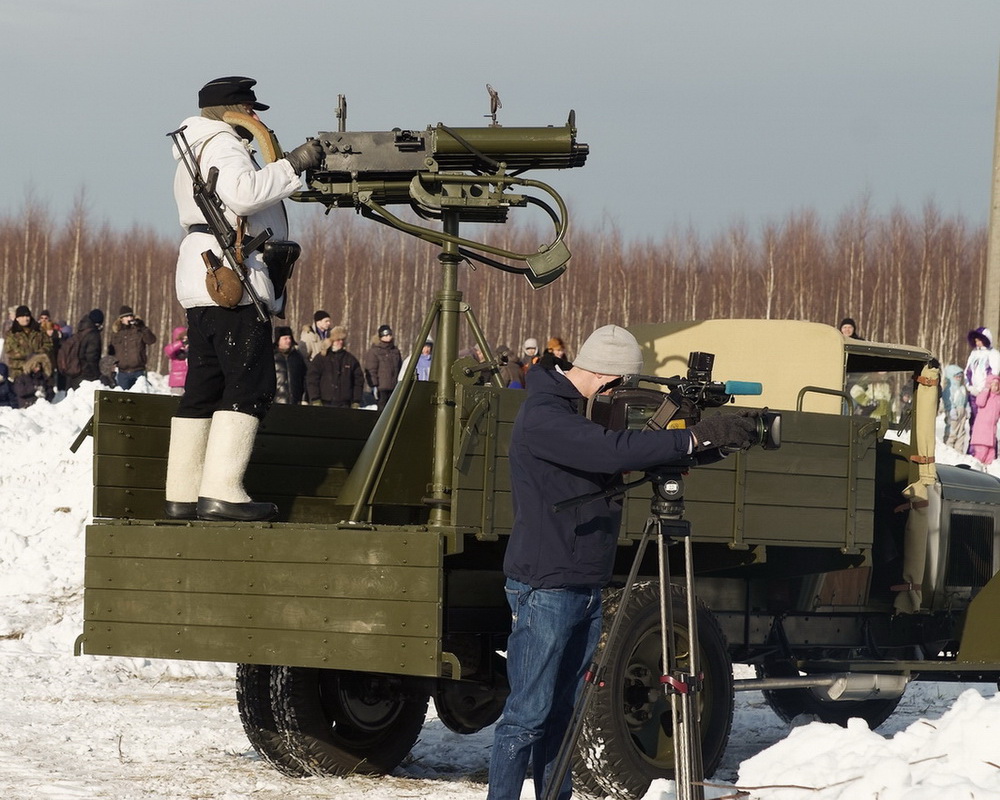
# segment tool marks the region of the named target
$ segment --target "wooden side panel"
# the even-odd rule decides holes
[[[245,479],[246,488],[256,499],[276,502],[283,522],[338,522],[346,517],[345,509],[335,501],[378,416],[361,410],[275,405],[261,424]],[[178,402],[177,397],[101,391],[96,395],[94,427],[94,516],[101,518],[161,519],[171,416]]]
[[[376,671],[425,676],[441,676],[448,659],[441,651],[444,538],[439,533],[416,529],[363,529],[328,526],[120,523],[107,523],[88,526],[82,651],[91,654],[279,664]]]
[[[864,418],[782,411],[782,448],[772,452],[755,447],[714,464],[692,468],[685,479],[685,516],[692,524],[694,540],[744,547],[763,544],[832,547],[854,551],[870,547],[873,537],[873,511],[875,503],[875,428]],[[508,534],[512,523],[508,452],[511,428],[524,393],[500,392],[483,386],[463,390],[457,432],[460,444],[455,473],[456,496],[453,508],[457,524],[480,527],[487,536]],[[640,536],[650,512],[651,489],[645,485],[632,491],[627,499],[623,535],[632,538]]]

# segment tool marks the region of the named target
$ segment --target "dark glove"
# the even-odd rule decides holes
[[[298,176],[305,170],[315,168],[321,164],[324,156],[324,151],[318,139],[310,139],[284,156]]]
[[[741,449],[748,447],[754,442],[760,412],[755,410],[745,410],[737,414],[725,414],[706,418],[696,424],[690,429],[696,440],[695,450],[701,450],[722,447]]]

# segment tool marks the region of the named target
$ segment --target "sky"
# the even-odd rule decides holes
[[[467,736],[448,731],[432,708],[410,755],[390,776],[298,779],[283,776],[255,755],[242,728],[236,711],[233,664],[73,655],[75,638],[83,631],[84,530],[91,518],[93,441],[88,437],[74,454],[68,447],[91,416],[96,382],[85,382],[80,389],[23,410],[0,408],[0,493],[5,513],[0,523],[0,781],[3,800],[117,800],[140,797],[150,800],[289,800],[399,800],[482,800],[493,737],[492,726]],[[854,800],[877,797],[881,800],[1000,800],[1000,771],[996,754],[1000,719],[1000,697],[994,684],[927,683],[911,683],[893,715],[874,733],[858,718],[844,728],[799,717],[790,726],[775,716],[759,691],[737,692],[734,726],[725,754],[706,798],[735,797],[733,786],[747,787],[747,800]],[[672,781],[656,780],[642,800],[676,800]],[[937,463],[982,465],[937,442]],[[167,392],[165,376],[151,373],[133,391]],[[736,665],[737,678],[753,677],[751,667]],[[534,798],[531,780],[522,788],[521,800]],[[1000,476],[1000,461],[985,470]]]
[[[349,130],[486,125],[488,82],[500,92],[502,125],[562,125],[574,108],[581,141],[590,145],[591,156],[583,169],[532,174],[555,188],[568,201],[572,225],[613,228],[633,239],[654,239],[687,227],[707,236],[743,221],[753,230],[809,208],[828,223],[866,198],[876,212],[898,206],[917,214],[928,201],[975,224],[987,223],[996,110],[1000,3],[995,0],[844,0],[823,3],[798,0],[635,0],[614,4],[592,0],[538,0],[350,3],[334,0],[146,3],[139,0],[0,0],[0,74],[5,75],[0,215],[17,216],[30,199],[61,219],[82,199],[91,218],[125,231],[136,225],[179,236],[171,188],[173,166],[165,134],[197,110],[197,90],[212,78],[235,74],[255,77],[259,99],[273,107],[263,115],[287,151],[318,131],[336,130],[336,96],[347,95]]]

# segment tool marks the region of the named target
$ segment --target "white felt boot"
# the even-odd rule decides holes
[[[213,416],[206,452],[197,508],[198,516],[203,519],[218,519],[248,521],[273,519],[277,514],[277,508],[271,503],[254,503],[246,492],[243,485],[243,478],[250,459],[259,422],[255,416],[231,411],[217,411]]]
[[[179,417],[172,417],[165,488],[166,503],[165,512],[166,518],[181,519],[196,519],[196,506],[202,479],[202,474],[211,423],[211,418],[202,419]]]

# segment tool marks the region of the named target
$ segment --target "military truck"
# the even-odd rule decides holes
[[[538,150],[559,167],[584,157],[571,119],[566,127],[502,135],[439,128],[354,139],[343,131],[319,135],[328,154],[304,199],[355,208],[441,246],[442,285],[414,342],[437,335],[432,381],[405,376],[384,411],[275,405],[262,424],[245,484],[254,498],[276,502],[282,515],[270,524],[163,520],[165,459],[174,397],[103,391],[94,395],[94,521],[86,534],[84,622],[77,653],[237,663],[236,699],[248,738],[263,759],[288,776],[389,772],[405,758],[419,735],[431,698],[441,721],[459,734],[476,732],[498,719],[506,693],[503,657],[510,621],[503,590],[502,558],[512,521],[507,444],[525,391],[494,386],[499,363],[457,287],[457,271],[475,245],[457,233],[461,220],[498,222],[523,200],[507,191],[520,180],[506,172],[510,149]],[[731,731],[735,691],[757,689],[786,721],[804,713],[841,724],[858,715],[875,727],[891,714],[910,680],[998,680],[1000,645],[992,627],[1000,606],[998,527],[1000,482],[984,473],[933,463],[939,372],[923,348],[846,339],[829,325],[787,320],[711,320],[633,325],[648,376],[679,375],[692,351],[712,352],[716,377],[761,382],[758,404],[781,412],[781,449],[753,448],[691,471],[686,480],[686,518],[690,520],[694,585],[676,590],[673,641],[682,661],[685,656],[684,592],[697,596],[702,750],[707,775],[718,765]],[[674,772],[671,714],[660,680],[660,613],[656,557],[643,559],[618,635],[608,648],[607,681],[594,695],[575,767],[581,786],[621,796],[641,796],[651,780]],[[608,614],[614,613],[651,507],[648,484],[627,494],[614,580],[607,593]],[[542,286],[566,269],[564,205],[558,200],[554,241],[509,269]],[[342,157],[364,151],[360,142],[421,158],[371,174],[340,166]],[[410,197],[443,221],[439,232],[397,219],[383,205]],[[484,365],[456,357],[460,317],[488,356]],[[488,155],[490,165],[477,170],[454,162],[445,171],[433,157],[441,149]],[[888,384],[892,401],[877,409],[858,405],[872,383]],[[755,666],[758,678],[733,681],[733,664]],[[678,557],[671,562],[678,581],[685,568]]]

